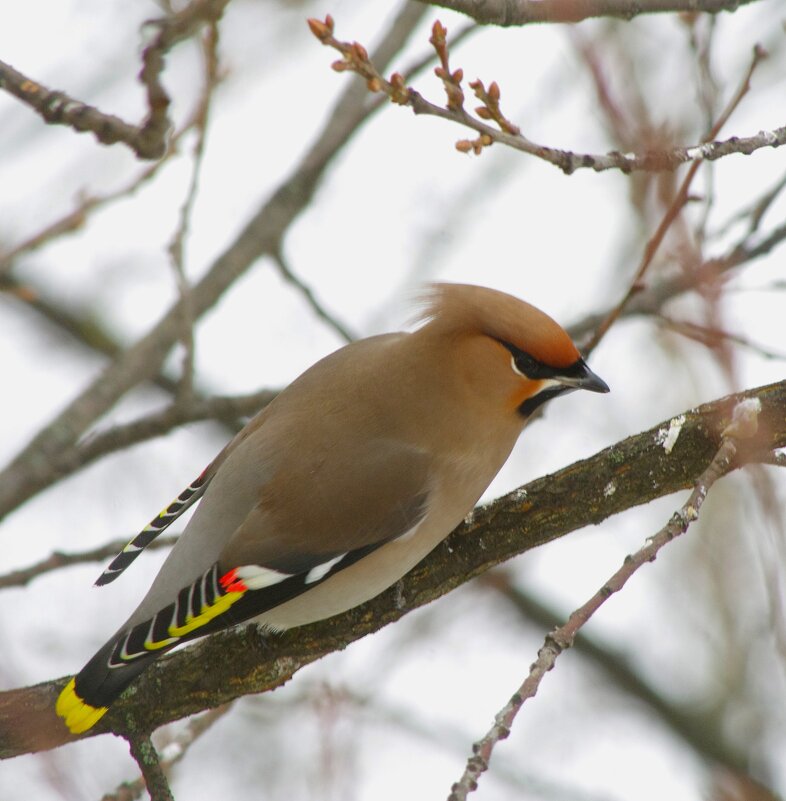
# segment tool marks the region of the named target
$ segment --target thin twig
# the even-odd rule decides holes
[[[734,269],[769,254],[786,240],[786,222],[758,242],[752,243],[744,240],[736,244],[724,255],[708,260],[694,271],[681,274],[650,286],[634,296],[621,313],[622,317],[642,315],[658,315],[665,304],[686,291],[699,289],[708,282],[717,281]],[[568,329],[573,339],[583,347],[584,340],[589,337],[613,311],[608,309],[605,313],[588,315]]]
[[[704,345],[710,349],[718,348],[721,343],[732,343],[750,350],[766,359],[786,361],[786,351],[779,351],[767,348],[761,344],[757,343],[742,335],[729,332],[716,327],[701,325],[693,322],[676,320],[663,313],[656,317],[657,322],[678,333]]]
[[[349,329],[346,325],[337,319],[334,315],[327,311],[315,295],[312,289],[293,273],[282,253],[279,251],[274,254],[273,260],[281,276],[286,282],[295,287],[318,318],[324,322],[347,343],[354,341],[357,337]]]
[[[608,53],[608,48],[589,40],[579,26],[566,30],[571,42],[586,67],[593,82],[598,103],[607,123],[607,127],[615,144],[627,150],[648,139],[642,135],[642,127],[650,128],[648,115],[641,107],[641,96],[637,97],[638,103],[632,103],[629,98],[619,99],[614,96],[615,88],[609,80],[600,55]],[[637,83],[627,82],[626,88],[638,88]],[[617,70],[609,70],[613,75]]]
[[[149,735],[134,735],[128,737],[129,749],[133,757],[139,766],[146,787],[152,801],[174,801],[171,791],[156,750]]]
[[[691,45],[698,66],[697,85],[697,94],[704,116],[707,130],[712,128],[713,120],[717,119],[717,107],[720,100],[720,89],[713,70],[713,47],[716,40],[716,17],[702,18],[696,15],[689,24]],[[715,201],[715,171],[713,163],[708,162],[704,177],[704,199],[702,205],[702,212],[695,226],[695,234],[698,250],[702,250],[707,237],[707,227]],[[706,34],[700,39],[701,22],[707,19]]]
[[[124,143],[143,159],[159,159],[166,151],[166,137],[172,125],[168,115],[170,100],[160,80],[164,65],[164,56],[176,44],[192,35],[201,25],[218,22],[229,0],[196,0],[172,16],[151,21],[147,24],[158,29],[152,41],[144,50],[142,57],[143,64],[139,77],[146,90],[148,106],[148,115],[139,127],[128,123],[118,117],[101,111],[60,91],[50,89],[32,80],[4,62],[0,62],[0,86],[36,111],[47,123],[66,125],[79,132],[92,132],[98,141],[104,144]]]
[[[494,725],[472,748],[473,752],[459,781],[452,786],[448,801],[465,801],[469,793],[477,789],[477,782],[481,774],[487,770],[495,747],[502,740],[508,737],[514,721],[526,700],[535,696],[545,674],[552,669],[560,654],[571,647],[579,631],[611,596],[619,592],[633,575],[645,564],[655,560],[660,550],[669,542],[686,531],[692,522],[696,520],[708,492],[715,482],[730,470],[737,452],[737,441],[755,436],[757,429],[757,419],[761,406],[756,400],[739,402],[735,408],[732,421],[724,430],[720,446],[710,463],[697,480],[688,499],[663,527],[639,550],[625,559],[622,565],[588,601],[572,613],[566,623],[548,634],[527,677],[505,706],[496,715]]]
[[[669,229],[682,211],[689,199],[689,191],[693,180],[702,164],[702,160],[696,160],[691,165],[671,203],[664,214],[656,230],[646,245],[638,268],[623,297],[598,327],[584,349],[587,354],[591,353],[618,318],[633,296],[642,289],[642,281]],[[765,51],[757,45],[754,49],[752,60],[739,87],[711,129],[701,141],[706,143],[714,139],[749,90],[751,77],[760,62],[766,55]]]
[[[184,350],[180,380],[178,384],[177,400],[187,400],[193,396],[195,351],[194,318],[190,288],[186,272],[184,250],[199,185],[199,178],[204,157],[211,100],[219,80],[218,55],[217,51],[219,34],[217,24],[213,22],[208,25],[202,41],[205,75],[205,83],[196,116],[196,141],[194,145],[190,180],[185,199],[180,210],[178,227],[168,247],[180,300],[182,333],[181,340]]]
[[[90,214],[113,201],[133,195],[141,187],[155,176],[177,151],[174,145],[177,139],[191,127],[185,126],[178,134],[173,136],[170,147],[164,155],[125,185],[106,194],[94,196],[83,194],[74,208],[42,229],[5,252],[0,252],[0,275],[8,272],[20,256],[35,251],[61,236],[78,230],[84,226]]]
[[[403,76],[397,72],[385,79],[361,44],[339,41],[333,35],[333,20],[329,16],[325,20],[309,19],[313,34],[325,45],[332,47],[342,54],[343,59],[334,63],[332,67],[338,71],[352,71],[364,78],[369,91],[383,93],[394,103],[410,107],[415,113],[438,117],[467,127],[479,133],[480,137],[472,142],[461,140],[455,146],[463,152],[481,152],[483,148],[495,142],[504,144],[550,163],[569,175],[579,169],[591,169],[598,172],[616,168],[626,173],[636,171],[672,171],[682,164],[716,160],[734,153],[749,154],[763,147],[777,147],[786,143],[786,126],[747,137],[733,137],[725,141],[705,140],[696,145],[626,154],[613,151],[606,154],[580,154],[535,143],[516,131],[515,126],[496,128],[467,113],[462,106],[443,107],[432,103],[411,87],[407,86]],[[485,102],[481,108],[489,108]]]
[[[69,566],[105,560],[115,556],[128,542],[129,537],[122,540],[116,540],[89,550],[72,553],[67,553],[60,551],[55,551],[46,558],[28,567],[15,570],[0,576],[0,589],[25,586],[32,580],[52,571]],[[176,542],[177,537],[163,537],[155,540],[148,545],[146,549],[150,551],[161,548],[170,547]]]
[[[102,195],[92,195],[82,192],[75,207],[61,217],[5,252],[0,252],[0,274],[3,278],[3,282],[16,283],[8,274],[19,257],[43,247],[62,235],[78,230],[84,226],[92,213],[117,200],[132,196],[144,185],[157,175],[161,168],[170,162],[174,156],[178,154],[180,141],[199,124],[202,102],[201,98],[198,106],[178,130],[173,133],[169,140],[166,153],[154,163],[148,166],[128,182],[117,189]]]
[[[659,717],[661,721],[711,767],[722,765],[734,772],[745,772],[750,764],[750,749],[743,748],[739,742],[727,735],[720,710],[715,707],[706,708],[693,706],[668,698],[640,672],[628,653],[582,630],[575,640],[573,647],[575,651],[604,673],[610,686],[644,704]],[[492,588],[520,613],[522,618],[540,630],[550,630],[560,625],[565,617],[522,586],[514,581],[513,572],[501,567],[482,575],[479,579],[481,586]]]
[[[230,710],[232,706],[231,702],[207,712],[191,720],[183,731],[174,736],[170,741],[159,747],[159,755],[161,768],[167,776],[174,765],[183,759],[191,745],[220,718]],[[135,801],[141,797],[146,788],[145,778],[141,776],[132,781],[125,782],[118,786],[114,792],[103,796],[101,801]]]

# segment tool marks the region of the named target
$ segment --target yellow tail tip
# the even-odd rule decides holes
[[[108,711],[108,707],[93,707],[82,700],[76,692],[75,687],[75,681],[73,677],[64,688],[57,699],[55,710],[58,715],[63,718],[68,729],[74,734],[82,733],[93,727],[104,714]]]

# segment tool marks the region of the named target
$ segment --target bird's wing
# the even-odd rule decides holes
[[[227,568],[253,564],[291,575],[316,569],[327,561],[360,548],[381,545],[411,530],[423,515],[430,488],[430,458],[423,451],[401,442],[388,439],[370,438],[353,444],[353,448],[313,448],[307,458],[291,452],[259,491],[259,501],[227,542],[219,558],[219,564]]]
[[[260,499],[224,547],[220,555],[196,580],[181,588],[172,587],[171,600],[143,618],[135,617],[93,657],[76,679],[77,708],[81,709],[85,698],[90,709],[107,706],[154,657],[180,643],[251,619],[313,588],[386,543],[412,532],[425,517],[431,488],[430,460],[422,451],[399,443],[371,438],[344,460],[335,450],[328,459],[312,453],[309,458],[290,457],[262,488]]]

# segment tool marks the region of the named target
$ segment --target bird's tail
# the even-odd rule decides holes
[[[73,679],[65,686],[56,703],[56,712],[65,722],[72,733],[83,733],[95,725],[128,685],[157,658],[179,644],[211,632],[214,628],[219,628],[239,622],[253,615],[257,609],[253,607],[238,616],[227,615],[229,611],[246,593],[248,588],[238,576],[236,569],[220,576],[218,564],[214,563],[202,576],[179,592],[174,602],[163,608],[150,618],[123,630],[105,644]]]
[[[83,733],[93,727],[107,711],[109,707],[135,678],[146,669],[159,654],[147,653],[132,662],[113,663],[113,656],[118,647],[122,645],[122,639],[118,640],[113,639],[100,649],[78,674],[69,681],[60,694],[56,703],[56,712],[65,722],[70,731],[75,734]]]

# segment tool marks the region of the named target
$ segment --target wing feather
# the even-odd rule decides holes
[[[411,531],[425,514],[431,489],[430,460],[423,451],[402,443],[379,439],[362,442],[361,448],[350,454],[332,453],[330,459],[286,464],[261,489],[259,503],[253,508],[225,546],[218,560],[223,569],[245,565],[257,565],[291,575],[306,573],[342,556],[367,548],[375,548]],[[291,492],[293,484],[302,487],[302,492]]]

